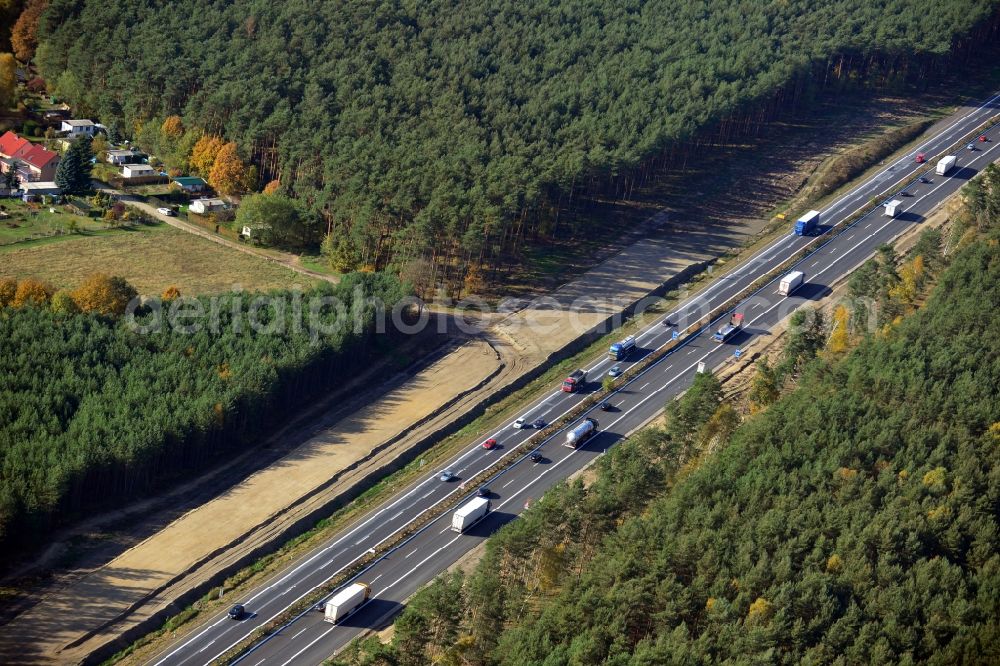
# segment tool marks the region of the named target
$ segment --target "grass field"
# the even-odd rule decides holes
[[[89,218],[68,212],[64,206],[59,205],[51,207],[55,212],[50,212],[50,207],[38,204],[30,205],[18,199],[0,199],[0,246],[27,240],[69,233],[71,227],[74,223],[79,231],[94,232],[106,229],[107,225],[101,220]]]
[[[169,286],[177,286],[183,294],[206,294],[227,291],[238,283],[245,292],[300,286],[306,288],[316,283],[310,278],[268,261],[215,243],[165,225],[155,225],[91,235],[61,236],[0,248],[0,277],[26,278],[33,277],[47,281],[58,287],[74,287],[92,273],[103,272],[124,277],[143,294],[159,295]]]

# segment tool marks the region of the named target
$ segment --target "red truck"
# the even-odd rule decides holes
[[[562,385],[562,391],[571,393],[577,391],[583,384],[586,380],[586,371],[579,369],[574,372],[565,379]]]

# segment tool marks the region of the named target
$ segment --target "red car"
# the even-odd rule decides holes
[[[494,449],[497,445],[497,441],[493,438],[489,438],[482,443],[482,448],[489,450]]]
[[[926,159],[925,153],[918,153],[915,159],[916,163],[924,163]]]
[[[985,142],[987,141],[987,137],[984,135],[982,135],[978,137],[978,141],[981,142]]]

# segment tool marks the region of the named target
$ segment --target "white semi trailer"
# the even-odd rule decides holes
[[[331,623],[336,623],[349,615],[369,599],[370,588],[366,583],[354,583],[343,589],[326,602],[324,620]]]

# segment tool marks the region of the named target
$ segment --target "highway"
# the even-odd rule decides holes
[[[307,594],[329,580],[444,499],[464,491],[460,485],[504,456],[517,456],[518,462],[488,482],[493,512],[463,535],[450,531],[451,511],[444,514],[368,567],[354,579],[371,585],[371,599],[337,626],[324,621],[322,612],[307,611],[240,658],[247,665],[319,664],[365,629],[384,626],[400,610],[409,596],[545,493],[662,410],[664,404],[688,387],[700,363],[714,368],[799,308],[828,294],[832,284],[868,259],[878,247],[923,222],[925,214],[1000,155],[1000,128],[990,128],[987,141],[956,151],[957,165],[945,176],[934,175],[934,164],[943,151],[1000,111],[1000,94],[978,106],[966,107],[936,126],[933,137],[863,182],[821,211],[821,233],[851,217],[873,199],[901,198],[902,213],[893,218],[883,216],[881,206],[830,240],[785,234],[684,303],[666,317],[672,327],[659,321],[636,335],[639,349],[624,361],[596,358],[586,368],[589,382],[581,393],[563,393],[557,387],[523,412],[529,423],[537,418],[554,423],[594,389],[614,364],[627,368],[670,341],[673,335],[728,301],[812,241],[823,245],[794,267],[805,272],[805,284],[787,299],[777,294],[777,277],[734,309],[744,317],[743,329],[723,345],[712,340],[712,333],[728,320],[728,314],[689,338],[610,397],[611,411],[595,408],[587,415],[598,420],[601,432],[578,449],[564,447],[565,429],[541,442],[535,429],[514,429],[510,423],[491,435],[499,444],[494,450],[483,449],[480,438],[447,463],[435,468],[395,496],[240,599],[250,616],[237,622],[220,613],[189,634],[177,640],[147,662],[159,666],[209,663]],[[900,184],[920,172],[931,182],[907,186],[908,197],[899,195]],[[444,483],[437,474],[447,467],[459,477]],[[544,456],[541,462],[531,462],[527,456],[534,449]],[[929,163],[917,164],[914,155],[925,152]]]

